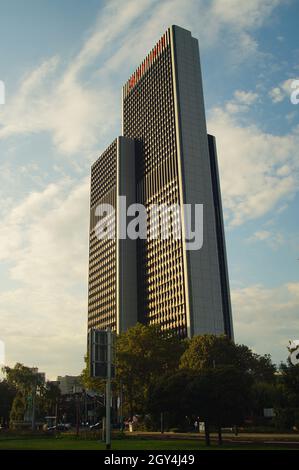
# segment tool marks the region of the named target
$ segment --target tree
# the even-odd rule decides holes
[[[276,365],[272,363],[270,354],[260,355],[254,353],[250,350],[252,354],[252,358],[249,370],[253,376],[256,381],[262,382],[275,385],[276,380],[276,375],[277,370]]]
[[[182,369],[169,374],[162,375],[159,379],[152,383],[149,389],[148,397],[147,410],[153,415],[159,416],[162,412],[164,417],[167,417],[166,423],[169,428],[169,424],[174,426],[178,424],[186,421],[186,416],[193,413],[189,401],[185,394],[187,385],[192,382],[196,376],[194,371],[186,370]]]
[[[257,381],[253,384],[252,391],[252,411],[254,417],[263,418],[263,410],[266,408],[280,408],[284,406],[286,399],[285,394],[282,385],[278,383],[257,382]]]
[[[101,394],[105,393],[105,380],[98,378],[94,378],[90,376],[90,366],[88,353],[85,357],[85,367],[82,372],[81,375],[81,381],[84,386],[86,390],[92,390],[96,392],[103,393]]]
[[[232,366],[218,366],[214,368],[208,368],[197,371],[182,369],[175,373],[168,376],[161,377],[151,388],[149,408],[151,412],[168,412],[180,414],[180,418],[188,416],[193,421],[199,419],[205,422],[205,430],[206,444],[210,445],[210,426],[214,424],[218,429],[219,443],[222,444],[221,427],[227,425],[234,425],[242,423],[250,405],[251,397],[251,388],[253,380],[251,376],[248,372],[241,371]]]
[[[218,428],[219,444],[222,444],[221,427],[227,425],[233,425],[242,423],[249,407],[252,381],[252,377],[246,372],[239,370],[232,366],[218,366],[218,367],[207,369],[202,369],[187,385],[185,391],[185,398],[188,402],[193,414],[205,422],[206,445],[209,445],[210,441],[209,433],[211,423]]]
[[[154,326],[146,326],[141,324],[137,324],[120,335],[117,339],[116,345],[117,351],[116,368],[117,374],[116,381],[122,385],[125,399],[124,402],[131,417],[136,413],[142,413],[146,412],[146,403],[148,403],[148,394],[151,385],[159,379],[163,374],[175,371],[178,367],[180,357],[184,349],[184,343],[175,336],[169,334],[163,334],[160,329]]]
[[[272,363],[269,355],[261,356],[253,353],[247,346],[236,344],[224,335],[217,336],[215,335],[203,335],[194,337],[188,342],[188,347],[181,358],[180,367],[195,370],[200,370],[210,368],[217,366],[226,366],[231,365],[240,370],[249,372],[256,380],[268,382],[274,382],[276,367]]]
[[[18,391],[14,399],[11,410],[10,415],[10,426],[14,427],[16,422],[20,422],[24,420],[24,416],[26,409],[26,402],[23,393],[20,391]]]
[[[16,363],[13,369],[7,366],[3,368],[3,370],[6,376],[6,380],[11,384],[21,391],[26,395],[30,393],[34,387],[42,385],[42,381],[40,376],[34,372],[31,368],[27,367],[20,363]]]
[[[59,386],[49,381],[48,381],[45,386],[43,391],[42,398],[42,406],[45,412],[46,413],[53,416],[56,415],[59,401],[61,397],[61,392]]]
[[[12,404],[16,395],[16,391],[15,387],[5,380],[4,380],[0,382],[0,421],[4,426],[8,426],[10,413],[12,406]]]
[[[282,393],[282,398],[275,410],[275,424],[280,429],[299,429],[299,365],[294,365],[289,361],[280,365],[280,373],[278,377],[278,383],[277,387]]]
[[[282,363],[280,366],[280,370],[281,374],[280,379],[283,385],[289,405],[295,407],[299,407],[299,364],[293,365],[290,361],[286,364]]]
[[[31,368],[27,367],[20,363],[18,363],[12,368],[7,366],[2,369],[6,376],[7,382],[14,386],[18,391],[17,397],[15,399],[17,403],[13,403],[12,416],[20,416],[22,408],[22,401],[24,401],[24,405],[23,420],[26,409],[30,412],[32,423],[32,429],[35,429],[36,398],[37,391],[41,394],[43,387],[43,383],[42,376],[38,374]]]

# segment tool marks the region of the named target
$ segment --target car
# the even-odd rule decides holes
[[[66,431],[70,430],[71,426],[69,423],[60,423],[57,425],[55,425],[47,428],[47,431]]]
[[[56,430],[56,426],[49,426],[49,428],[48,426],[46,430],[50,432],[55,431]]]
[[[95,430],[103,428],[102,427],[102,423],[100,422],[98,422],[94,424],[89,426],[90,431],[91,430]]]

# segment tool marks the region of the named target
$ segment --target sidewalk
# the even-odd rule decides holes
[[[237,437],[233,433],[224,432],[222,436],[223,442],[256,443],[282,443],[299,444],[299,433],[252,433],[240,432]],[[124,433],[128,436],[152,439],[177,439],[204,440],[205,438],[204,433],[183,433],[165,432],[162,434],[159,432],[145,432],[139,431],[129,432],[127,431]],[[211,433],[210,436],[212,441],[217,441],[218,437],[217,433]]]

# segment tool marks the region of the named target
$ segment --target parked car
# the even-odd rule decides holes
[[[52,426],[47,428],[47,431],[69,431],[71,427],[72,426],[68,423],[59,423],[58,425]]]
[[[87,422],[82,422],[81,425],[83,427],[89,427],[89,423]]]
[[[89,426],[90,431],[91,430],[95,430],[103,428],[102,427],[102,423],[100,422],[98,422],[94,424]]]

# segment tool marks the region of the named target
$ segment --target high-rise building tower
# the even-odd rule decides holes
[[[88,311],[88,328],[95,327],[101,329],[109,327],[115,331],[122,331],[135,324],[137,320],[137,303],[136,299],[137,277],[136,242],[127,238],[119,239],[119,213],[122,209],[118,207],[119,196],[126,196],[127,204],[136,203],[135,164],[135,144],[133,140],[118,136],[113,142],[92,166],[91,173],[90,222],[89,257],[89,288]],[[106,204],[112,207],[116,213],[107,214],[109,221],[107,225],[107,237],[100,239],[97,235],[96,227],[99,220],[97,209],[100,205],[104,210]]]
[[[96,326],[102,328],[109,326],[120,332],[138,321],[150,324],[159,324],[163,331],[174,331],[182,337],[208,333],[233,335],[229,286],[215,139],[207,135],[198,44],[189,31],[173,25],[166,32],[123,87],[122,112],[122,137],[118,138],[103,154],[92,167],[89,299],[89,327]],[[146,238],[134,240],[119,239],[121,211],[116,195],[128,195],[127,204],[135,202],[144,206],[149,217],[152,205],[180,206],[181,215],[181,238],[151,238],[149,226]],[[98,240],[94,234],[96,205],[109,199],[116,211],[115,240]],[[186,205],[194,208],[196,204],[203,204],[203,245],[197,249],[190,248],[188,241],[190,237]],[[196,218],[193,223],[200,223]]]

